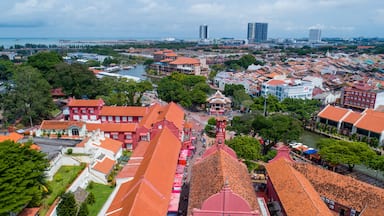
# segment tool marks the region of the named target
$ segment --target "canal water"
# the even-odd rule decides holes
[[[300,136],[299,142],[303,143],[303,144],[316,149],[316,143],[320,140],[318,139],[326,138],[328,137],[324,136],[323,136],[310,131],[304,130],[301,137]],[[376,177],[382,180],[384,180],[384,177],[383,172],[378,172],[365,166],[361,165],[357,165],[353,168],[357,171],[364,173],[373,177]]]
[[[117,73],[123,75],[128,75],[132,76],[137,77],[143,80],[145,80],[148,78],[144,75],[146,74],[145,70],[145,66],[141,64],[138,65],[131,69],[127,70],[121,70]]]

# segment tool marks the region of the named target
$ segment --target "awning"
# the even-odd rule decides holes
[[[305,154],[314,154],[318,152],[316,149],[313,149],[311,148],[303,152]]]

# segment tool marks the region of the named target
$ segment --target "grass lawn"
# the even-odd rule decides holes
[[[112,192],[114,188],[112,188],[108,185],[99,184],[95,183],[92,183],[93,185],[91,190],[89,186],[86,190],[93,193],[95,197],[95,203],[92,205],[88,205],[89,215],[90,216],[97,216],[97,215]]]
[[[54,176],[52,181],[48,182],[48,187],[53,191],[48,196],[44,198],[40,212],[41,216],[47,215],[46,214],[49,208],[57,197],[66,191],[66,190],[69,186],[76,178],[80,172],[80,171],[84,169],[84,166],[62,166],[57,172]]]

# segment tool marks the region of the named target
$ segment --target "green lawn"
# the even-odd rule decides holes
[[[48,182],[48,188],[53,191],[48,195],[48,196],[43,199],[42,207],[40,211],[40,215],[42,216],[46,215],[47,212],[49,208],[57,197],[64,193],[69,186],[76,178],[80,172],[82,170],[86,167],[82,166],[62,166],[57,172],[54,176],[52,181]]]
[[[89,216],[97,216],[97,215],[112,192],[114,188],[108,185],[99,184],[95,183],[92,183],[92,188],[91,190],[89,186],[86,190],[93,193],[95,197],[95,203],[92,205],[88,205],[89,212]]]

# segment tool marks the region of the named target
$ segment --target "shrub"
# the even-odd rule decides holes
[[[95,203],[95,197],[93,193],[91,192],[90,192],[87,197],[86,202],[87,204],[92,205]]]
[[[67,154],[70,155],[73,153],[73,149],[69,148],[67,150]]]

